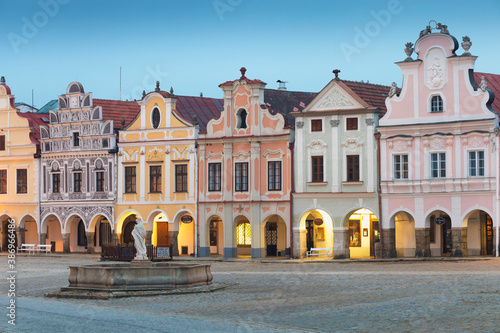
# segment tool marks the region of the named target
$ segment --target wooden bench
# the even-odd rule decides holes
[[[332,256],[331,248],[311,248],[310,250],[306,252],[307,259],[309,260],[309,257],[325,255],[326,260],[327,259]]]
[[[17,247],[17,253],[24,252],[22,253],[27,252],[30,254],[34,254],[36,250],[35,245],[36,244],[23,244]]]
[[[51,251],[52,245],[37,245],[36,249],[35,250],[35,251],[40,252],[44,252],[46,254],[51,253]]]

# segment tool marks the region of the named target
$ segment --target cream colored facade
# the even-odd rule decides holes
[[[3,77],[0,84],[0,174],[0,216],[2,240],[1,245],[3,251],[7,246],[7,235],[8,221],[14,218],[18,243],[38,244],[39,212],[38,206],[39,190],[38,186],[39,172],[39,159],[34,157],[37,152],[36,140],[31,131],[29,120],[19,113],[14,106],[14,98]]]
[[[135,221],[140,218],[144,222],[147,233],[146,243],[158,246],[172,246],[173,255],[196,253],[196,155],[195,143],[198,133],[196,126],[183,119],[176,111],[177,97],[158,89],[148,94],[138,102],[142,108],[136,119],[124,130],[119,133],[119,142],[117,182],[117,199],[115,207],[115,225],[114,229],[117,240],[121,243],[129,243],[130,233]],[[180,221],[186,215],[184,222]]]

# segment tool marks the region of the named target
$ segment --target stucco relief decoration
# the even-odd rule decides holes
[[[434,138],[436,139],[432,139],[430,143],[430,148],[433,150],[445,150],[447,145],[445,139],[439,138]]]
[[[393,143],[393,150],[396,152],[407,152],[409,149],[408,143],[406,141],[400,140],[398,140]]]
[[[102,159],[97,159],[96,164],[95,162],[96,169],[101,169],[103,168],[103,164],[101,160]]]
[[[309,146],[309,148],[311,152],[311,154],[325,154],[327,145],[320,141],[313,141]]]
[[[281,159],[283,157],[284,153],[282,149],[273,150],[267,149],[264,153],[263,155],[266,157],[269,155],[279,155]]]
[[[92,123],[92,134],[94,135],[98,135],[99,133],[99,124],[94,123],[93,125]]]
[[[444,61],[445,57],[442,50],[438,48],[433,48],[428,51],[426,58],[426,86],[431,89],[438,89],[443,88],[447,81],[446,61]]]
[[[68,151],[70,150],[70,146],[69,141],[64,141],[63,144],[62,150],[64,151]]]
[[[304,122],[300,121],[297,121],[296,124],[297,128],[301,129],[302,127],[303,129]]]
[[[153,148],[148,151],[147,160],[150,161],[162,161],[163,159],[163,150],[156,147]]]
[[[483,139],[479,136],[470,136],[467,141],[467,145],[472,148],[477,148],[481,147],[483,143]]]
[[[87,227],[89,226],[92,218],[97,215],[102,215],[106,217],[112,224],[113,220],[113,207],[109,206],[72,206],[68,207],[60,206],[55,207],[53,206],[42,206],[41,211],[42,221],[47,215],[53,214],[57,216],[60,220],[68,216],[72,215],[77,214],[82,217],[83,221]]]
[[[330,125],[333,127],[338,127],[339,125],[339,120],[337,119],[334,119],[330,120]]]
[[[73,169],[75,170],[79,170],[80,168],[80,163],[79,161],[75,161]]]
[[[325,97],[325,98],[318,106],[318,108],[330,108],[347,107],[351,107],[355,105],[345,96],[340,92],[338,90],[334,90],[329,94]]]
[[[207,159],[211,158],[215,158],[222,157],[223,153],[224,152],[212,153],[214,152],[209,152],[209,153],[205,155],[206,160]]]
[[[90,139],[86,139],[84,140],[83,141],[83,149],[90,149],[91,147],[91,141]]]
[[[74,111],[76,112],[71,112],[71,121],[78,121],[80,120],[79,113],[78,111]]]
[[[90,120],[90,115],[89,111],[83,111],[82,114],[82,119],[83,121],[87,121]]]
[[[348,139],[344,145],[342,146],[346,148],[347,153],[356,153],[359,151],[359,147],[361,147],[361,146],[356,139]]]
[[[125,157],[125,161],[137,161],[138,155],[139,154],[138,150],[130,149],[128,150],[123,150],[123,154]]]

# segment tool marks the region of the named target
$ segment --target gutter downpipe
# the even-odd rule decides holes
[[[290,252],[289,259],[293,259],[293,208],[293,204],[294,182],[294,142],[290,142],[289,145],[290,152],[291,156],[291,163],[290,172],[291,176],[290,191],[290,198],[289,196],[290,204]]]
[[[382,220],[382,214],[381,191],[381,168],[380,170],[381,163],[380,140],[381,135],[379,132],[375,132],[374,134],[377,144],[377,191],[379,215],[379,236],[380,248],[380,252],[379,254],[380,258],[383,258],[383,238],[382,233],[383,235]]]
[[[495,257],[499,257],[500,244],[499,243],[500,237],[499,233],[500,215],[500,190],[499,186],[500,174],[500,162],[499,151],[500,145],[499,147],[500,142],[499,135],[500,131],[498,117],[495,122],[495,126],[496,144],[496,166],[497,170],[496,175],[496,230],[495,234],[496,242],[496,246]]]
[[[196,171],[195,188],[194,198],[195,202],[195,222],[196,220],[195,227],[195,257],[198,257],[199,239],[198,235],[199,229],[199,219],[198,221],[199,213],[198,197],[199,185],[199,178],[198,157],[198,144],[196,139],[195,141],[195,157],[194,166]],[[194,133],[197,133],[196,129]]]

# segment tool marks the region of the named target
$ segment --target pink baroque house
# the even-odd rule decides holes
[[[469,37],[463,37],[462,46],[464,50],[460,55],[456,53],[460,43],[439,22],[434,29],[431,25],[422,31],[413,48],[413,43],[406,43],[407,59],[396,63],[402,69],[403,81],[401,92],[397,95],[395,82],[386,100],[387,112],[379,121],[381,165],[381,196],[384,255],[400,257],[490,255],[494,254],[498,243],[498,209],[497,205],[498,151],[498,101],[494,101],[493,90],[500,90],[500,75],[474,73],[474,65],[477,58],[468,52],[471,45]],[[417,56],[416,60],[411,58],[413,49]]]

